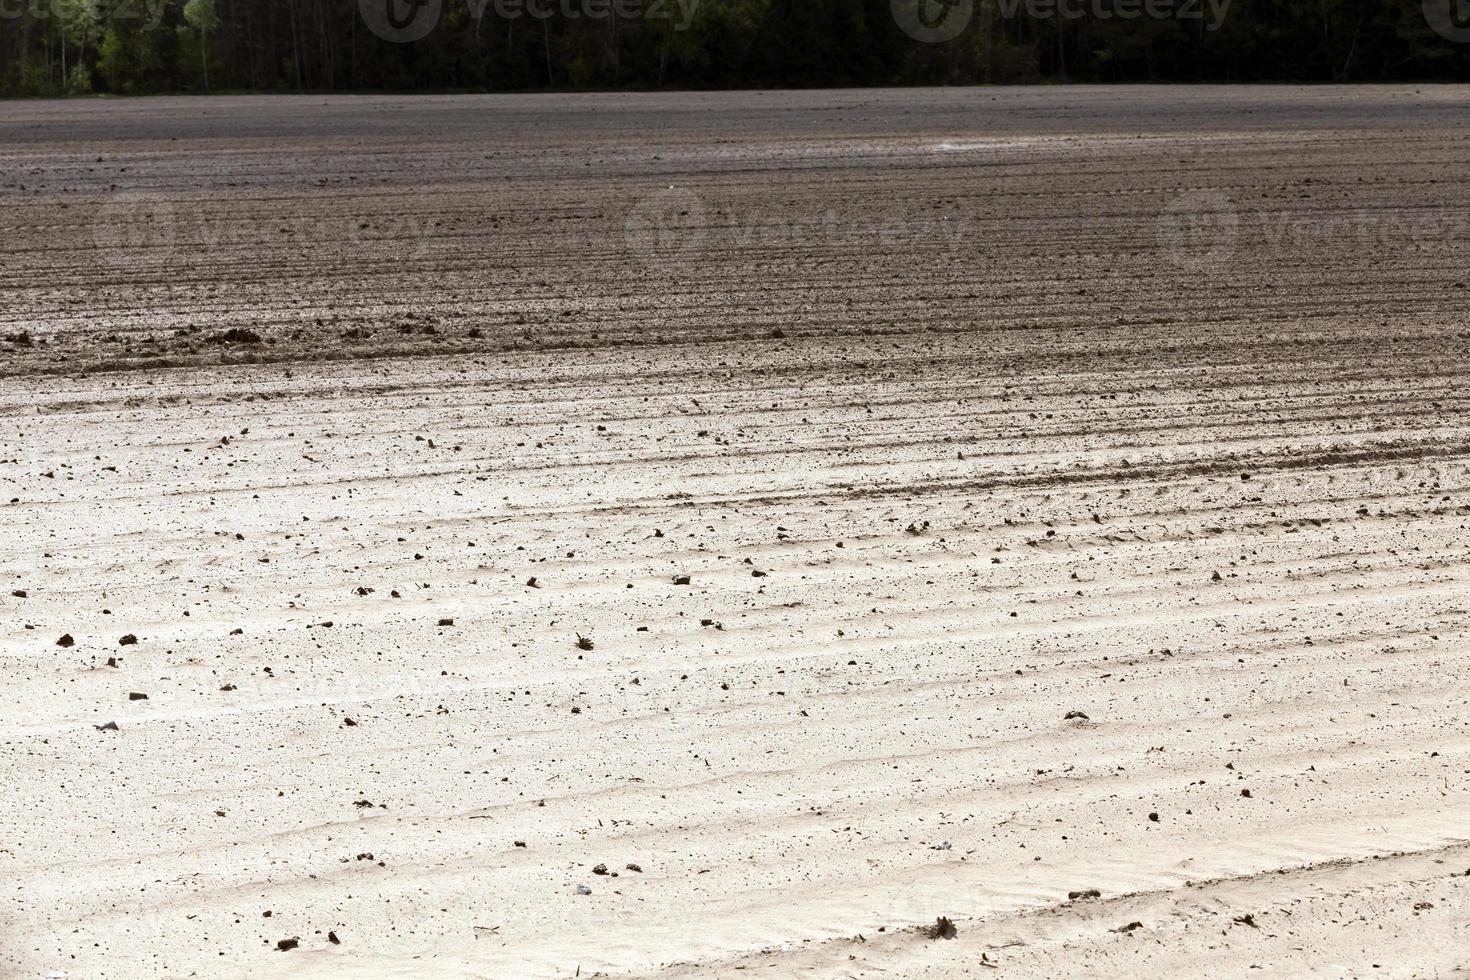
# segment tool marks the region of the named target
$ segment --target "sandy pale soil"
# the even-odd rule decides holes
[[[231,99],[9,104],[0,109],[0,663],[0,970],[6,977],[1139,976],[1465,976],[1470,969],[1470,319],[1469,88],[1373,89],[1067,89],[604,97]]]

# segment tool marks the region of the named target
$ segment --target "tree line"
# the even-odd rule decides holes
[[[1099,81],[1325,81],[1452,80],[1470,78],[1470,26],[1469,0],[0,0],[0,96],[231,91],[361,91],[784,87]],[[423,37],[405,41],[400,36],[431,25]],[[1437,3],[1445,8],[1437,26],[1431,13]]]

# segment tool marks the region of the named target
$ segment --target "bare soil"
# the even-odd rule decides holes
[[[173,99],[0,105],[0,762],[0,974],[19,977],[970,976],[1451,976],[1470,969],[1470,496],[1468,87],[932,90],[700,95]]]

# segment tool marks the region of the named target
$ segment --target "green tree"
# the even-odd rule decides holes
[[[219,27],[220,21],[215,8],[214,0],[187,0],[183,10],[184,17],[190,26],[194,28],[198,36],[204,81],[206,91],[210,89],[208,69],[208,36]]]
[[[103,37],[99,51],[97,67],[108,88],[115,92],[126,92],[132,90],[137,74],[137,66],[133,51],[126,38],[116,25],[110,25]]]
[[[73,89],[74,82],[86,80],[81,90],[90,88],[89,76],[84,63],[87,48],[96,42],[100,30],[101,18],[97,0],[54,0],[54,9],[58,19],[61,44],[61,63],[64,92]],[[68,48],[69,42],[72,47],[70,60]]]
[[[180,88],[177,32],[173,23],[154,22],[139,17],[133,5],[120,5],[109,21],[98,52],[97,69],[109,91],[122,94],[164,91]]]

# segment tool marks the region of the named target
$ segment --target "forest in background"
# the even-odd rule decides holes
[[[1431,27],[1424,3],[1463,3],[1470,16],[1470,0],[1228,0],[1223,16],[1214,16],[1221,0],[1121,0],[440,0],[432,31],[409,43],[386,40],[367,25],[368,12],[383,3],[394,24],[425,13],[396,0],[0,0],[0,95],[29,96],[225,91],[353,91],[713,88],[1053,82],[1458,80],[1470,78],[1470,46]],[[959,9],[967,15],[964,31],[943,40],[917,38],[901,26],[894,4],[923,5],[926,26]],[[1157,4],[1146,17],[1136,13],[1143,3]]]

